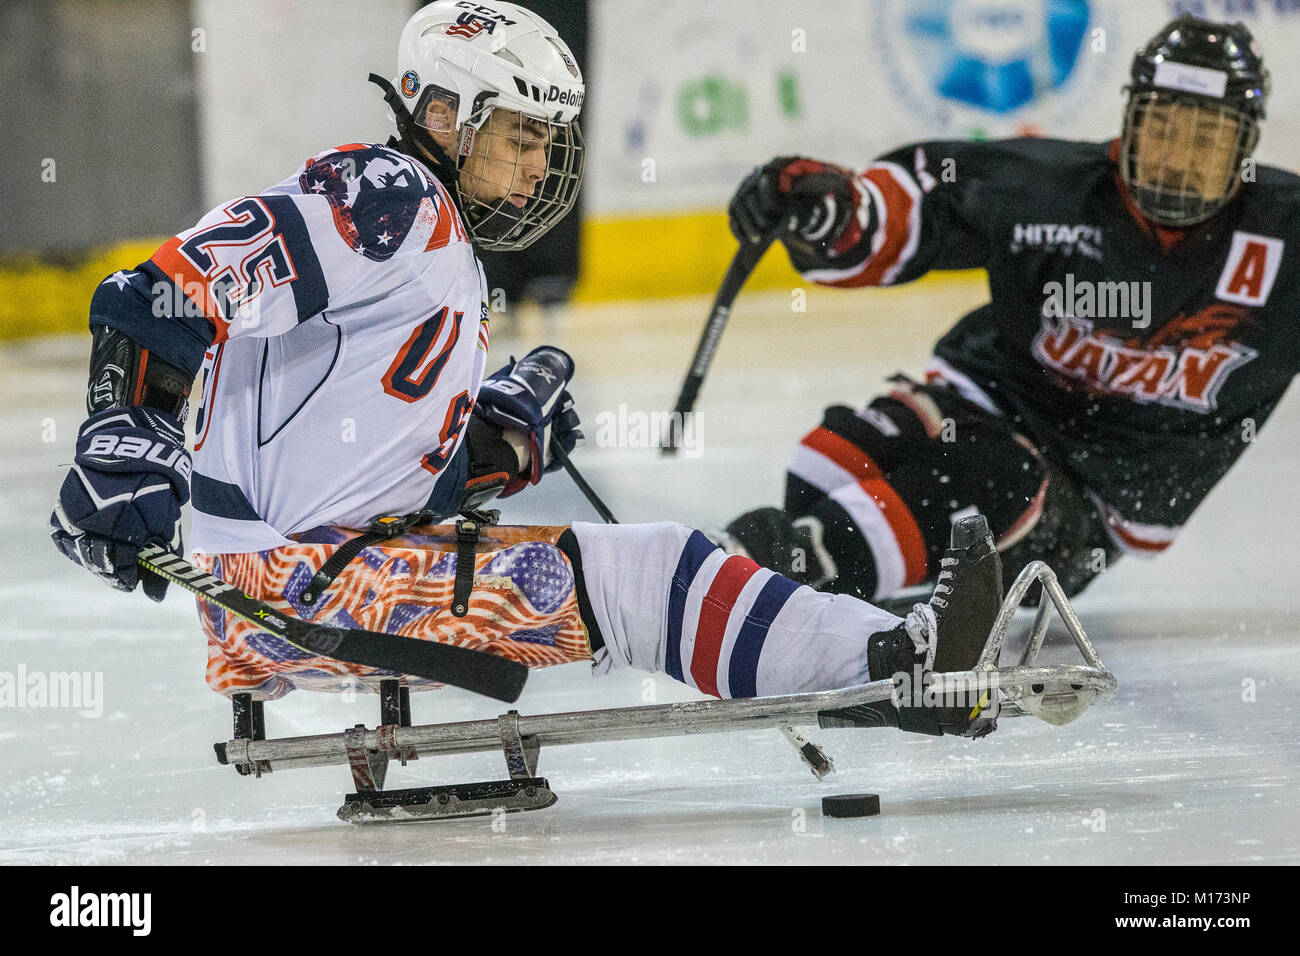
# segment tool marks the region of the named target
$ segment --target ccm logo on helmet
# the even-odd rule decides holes
[[[456,3],[457,8],[470,10],[481,16],[501,23],[507,26],[516,25],[517,21],[512,20],[492,8],[464,0]],[[463,14],[459,22],[463,23],[467,22]],[[489,32],[492,32],[492,25],[488,25]]]
[[[191,473],[191,461],[187,453],[173,445],[136,436],[96,435],[92,439],[84,454],[99,456],[114,456],[127,459],[141,459],[174,469],[188,479]]]

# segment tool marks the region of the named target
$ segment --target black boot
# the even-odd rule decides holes
[[[987,700],[971,706],[935,707],[922,699],[920,677],[925,673],[967,671],[975,667],[1002,604],[1001,563],[985,516],[977,515],[960,519],[953,525],[950,546],[944,556],[930,603],[916,605],[903,623],[892,629],[872,635],[868,643],[868,668],[872,680],[888,679],[900,674],[907,676],[901,708],[890,700],[822,713],[819,717],[820,726],[890,726],[928,735],[954,734],[980,737],[996,728],[995,721],[979,716]]]
[[[834,579],[837,569],[822,543],[821,521],[813,517],[793,518],[785,511],[772,507],[764,507],[743,514],[728,525],[722,547],[730,553],[743,553],[761,566],[774,570],[798,583],[818,587]]]

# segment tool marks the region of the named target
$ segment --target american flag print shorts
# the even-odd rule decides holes
[[[579,614],[572,565],[556,544],[564,526],[495,526],[484,528],[477,544],[474,584],[466,616],[456,617],[450,611],[457,563],[455,527],[444,525],[417,528],[363,549],[310,607],[300,598],[316,571],[356,532],[327,528],[295,535],[295,544],[258,552],[196,556],[196,561],[210,573],[279,610],[311,622],[364,629],[475,648],[537,668],[592,659],[586,631]],[[205,678],[212,689],[227,696],[245,692],[260,700],[277,699],[295,689],[334,692],[377,688],[388,672],[312,655],[199,599],[199,613],[209,652]],[[403,681],[413,689],[430,689],[439,684],[407,676]]]

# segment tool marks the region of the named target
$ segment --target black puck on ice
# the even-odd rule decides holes
[[[833,817],[861,817],[878,815],[880,811],[880,799],[878,794],[870,793],[844,794],[826,796],[822,798],[822,812],[824,816]]]

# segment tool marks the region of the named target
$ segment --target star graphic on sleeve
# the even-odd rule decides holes
[[[130,284],[130,277],[137,274],[135,271],[127,272],[119,270],[101,282],[101,285],[110,283],[114,283],[120,291]]]
[[[380,234],[377,238],[380,245],[388,245],[392,237],[385,231],[384,233]]]
[[[326,190],[323,184],[320,180],[318,180],[312,184],[310,188],[312,192],[320,193]]]

